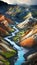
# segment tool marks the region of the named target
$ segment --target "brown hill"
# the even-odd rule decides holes
[[[0,14],[0,36],[4,36],[8,34],[10,34],[8,33],[12,31],[12,29],[9,25],[14,23],[9,19],[4,16],[5,15]],[[2,33],[3,31],[3,35]]]

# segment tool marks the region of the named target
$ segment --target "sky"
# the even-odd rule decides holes
[[[37,5],[37,0],[0,0],[6,2],[9,4],[24,4],[33,5]]]

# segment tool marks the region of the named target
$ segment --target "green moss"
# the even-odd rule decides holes
[[[18,36],[14,36],[13,39],[14,42],[18,42],[19,41],[19,37]]]
[[[13,50],[9,52],[2,52],[1,54],[7,58],[11,58],[10,57],[15,55],[16,53],[17,52]]]
[[[29,11],[26,15],[26,16],[23,17],[23,19],[27,19],[30,15],[31,13]]]
[[[23,37],[24,31],[25,30],[23,30],[19,32],[12,38],[14,42],[19,42],[21,38],[22,35]]]
[[[37,12],[35,10],[34,12],[33,10],[32,15],[37,15]]]
[[[12,6],[9,10],[10,11],[14,10],[13,9]]]
[[[6,65],[10,65],[10,63],[6,60],[0,60]]]
[[[24,33],[23,29],[22,31],[18,32],[17,35],[18,36],[22,36]]]
[[[13,30],[12,28],[10,32],[14,32],[14,28]]]
[[[6,32],[5,34],[6,36],[10,35],[9,32]]]
[[[21,10],[19,9],[17,9],[16,12],[21,12]]]

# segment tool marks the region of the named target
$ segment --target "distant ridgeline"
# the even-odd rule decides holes
[[[4,13],[7,9],[8,8],[8,4],[2,1],[0,1],[0,13]]]
[[[33,17],[37,18],[37,5],[32,5],[30,6],[30,10],[31,12]]]
[[[0,13],[1,13],[8,17],[14,21],[16,21],[20,22],[24,21],[26,17],[29,13],[29,12],[30,11],[25,9],[30,8],[25,4],[20,5],[14,4],[8,4],[2,1],[0,1]]]
[[[8,5],[8,4],[2,1],[0,1],[0,6],[3,5]]]
[[[32,5],[29,7],[37,9],[37,5]]]
[[[17,6],[15,7],[20,6],[20,5],[15,4],[11,5],[13,4],[9,4],[5,2],[1,1],[0,2],[0,13],[5,13],[5,11],[7,11],[9,7],[13,7]],[[22,6],[20,7],[24,7],[24,8],[28,6],[26,5],[21,5]]]
[[[25,4],[20,5],[14,4],[9,4],[2,1],[0,1],[0,13],[5,14],[5,16],[6,16],[14,21],[22,22],[23,21],[24,21],[27,17],[28,19],[30,12],[32,16],[37,18],[37,5],[31,5],[29,6]]]

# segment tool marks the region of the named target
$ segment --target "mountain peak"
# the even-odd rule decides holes
[[[0,6],[3,5],[8,5],[6,2],[0,1]]]

